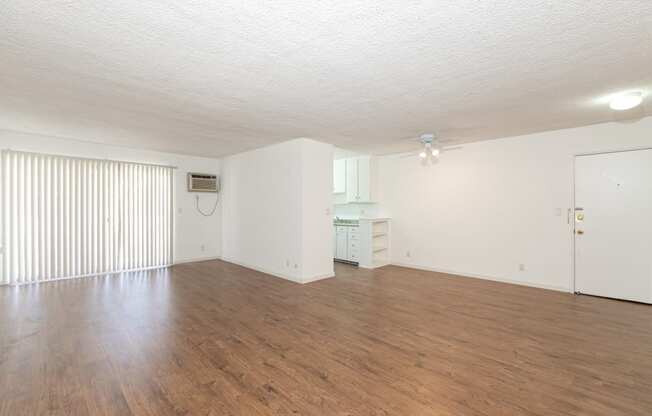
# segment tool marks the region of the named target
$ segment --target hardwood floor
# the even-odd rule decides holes
[[[337,277],[302,286],[220,261],[180,265],[165,270],[16,287],[0,287],[0,415],[518,415],[652,415],[652,306],[567,294],[390,266],[372,271],[337,264]]]

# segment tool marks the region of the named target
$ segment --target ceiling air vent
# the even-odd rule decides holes
[[[219,192],[218,178],[217,175],[198,173],[188,173],[188,192],[211,192],[215,193]]]

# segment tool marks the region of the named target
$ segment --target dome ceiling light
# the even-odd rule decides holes
[[[643,95],[641,91],[631,91],[624,93],[614,96],[610,101],[609,106],[612,110],[622,111],[631,109],[640,105],[643,99]]]

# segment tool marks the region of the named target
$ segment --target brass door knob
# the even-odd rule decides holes
[[[584,234],[584,231],[582,230],[577,230],[576,233],[580,235]]]

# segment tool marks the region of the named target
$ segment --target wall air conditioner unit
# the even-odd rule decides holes
[[[219,192],[219,183],[217,175],[198,173],[191,173],[189,172],[187,176],[188,178],[188,192],[208,192],[215,193]]]

